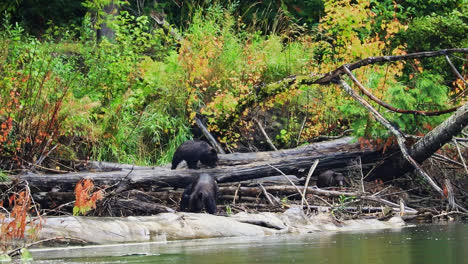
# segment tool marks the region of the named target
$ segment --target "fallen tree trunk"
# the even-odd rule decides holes
[[[408,150],[409,154],[416,162],[421,163],[432,155],[445,144],[462,131],[462,129],[468,125],[468,103],[466,103],[461,107],[451,116],[427,134],[417,142]],[[414,167],[399,152],[388,159],[387,159],[368,176],[370,180],[377,178],[379,178],[385,181],[391,180],[400,176],[414,169]]]
[[[291,211],[280,214],[267,213],[255,214],[242,213],[226,217],[207,214],[181,213],[165,213],[154,216],[117,218],[107,217],[96,218],[92,217],[53,217],[47,218],[38,234],[38,239],[46,239],[54,237],[68,237],[94,244],[103,244],[137,242],[164,242],[173,240],[194,239],[217,237],[256,237],[279,234],[303,234],[328,231],[340,231],[363,230],[403,227],[405,223],[398,216],[388,221],[368,220],[350,220],[344,221],[339,225],[335,225],[331,217],[317,216],[306,217],[300,210],[291,209]],[[95,247],[92,252],[97,253]]]
[[[300,175],[306,172],[316,159],[320,160],[316,172],[324,171],[322,170],[343,168],[359,156],[365,169],[369,168],[373,162],[382,158],[381,154],[372,148],[362,149],[359,144],[351,143],[351,137],[333,141],[314,144],[294,149],[273,152],[243,153],[220,155],[220,166],[215,168],[195,170],[186,169],[174,170],[164,167],[156,167],[146,170],[115,171],[94,173],[86,172],[63,174],[30,174],[14,176],[17,178],[28,181],[33,192],[42,191],[49,191],[53,189],[63,192],[72,191],[79,180],[83,178],[92,179],[97,186],[111,186],[120,182],[125,185],[127,189],[131,189],[155,187],[184,187],[190,182],[192,178],[202,173],[207,173],[216,177],[219,183],[234,182],[279,175],[277,169],[289,175]]]

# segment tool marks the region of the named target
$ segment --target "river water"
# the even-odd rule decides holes
[[[415,263],[431,264],[468,263],[468,224],[447,224],[445,225],[430,225],[364,232],[317,233],[305,235],[291,235],[273,236],[258,238],[236,238],[208,239],[172,242],[83,247],[73,247],[58,249],[42,249],[31,251],[37,263],[201,263],[205,264],[218,263],[304,263],[312,264],[325,263],[335,264],[354,263],[365,264],[394,263],[398,264]]]

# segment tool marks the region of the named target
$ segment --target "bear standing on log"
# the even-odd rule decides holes
[[[204,207],[208,213],[212,214],[216,214],[216,202],[218,191],[218,187],[216,181],[213,177],[205,173],[200,175],[196,176],[192,183],[186,187],[182,195],[180,206],[180,211],[186,211],[198,213],[202,211]]]
[[[217,151],[207,143],[203,141],[193,140],[189,140],[180,145],[175,152],[173,156],[171,169],[174,170],[182,160],[185,160],[189,169],[199,169],[197,164],[199,160],[202,163],[211,167],[215,167],[218,160]]]

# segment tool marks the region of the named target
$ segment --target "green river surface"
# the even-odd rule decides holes
[[[257,238],[252,237],[212,239],[204,239],[184,241],[173,241],[165,243],[146,243],[102,246],[32,249],[35,263],[201,263],[205,264],[214,263],[330,263],[356,263],[363,264],[394,263],[399,264],[412,263],[433,264],[458,263],[468,263],[468,224],[445,224],[443,225],[427,225],[375,231],[343,232],[327,232],[302,235],[285,235],[261,237]]]

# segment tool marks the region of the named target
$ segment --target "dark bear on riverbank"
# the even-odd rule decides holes
[[[199,169],[197,164],[199,160],[202,163],[211,167],[215,167],[218,160],[217,154],[214,148],[213,148],[207,143],[203,141],[189,140],[180,145],[175,152],[173,156],[171,169],[175,169],[182,160],[186,160],[188,168],[193,169]]]
[[[336,186],[343,187],[345,179],[342,173],[338,173],[330,170],[328,170],[323,172],[318,176],[317,183],[317,187],[321,188],[323,187],[327,187]]]
[[[207,174],[201,174],[195,178],[191,184],[186,187],[183,193],[180,204],[180,210],[183,211],[195,212],[196,213],[201,212],[205,208],[208,213],[212,214],[216,214],[216,201],[218,192],[218,188],[215,178]]]

